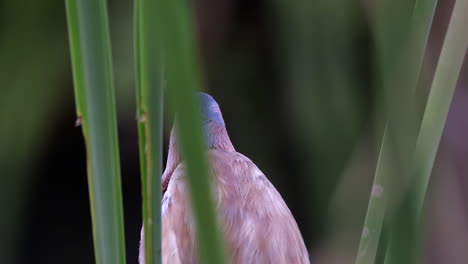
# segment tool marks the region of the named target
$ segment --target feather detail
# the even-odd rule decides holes
[[[231,142],[225,127],[218,125],[215,123],[211,123],[209,124],[205,124],[204,129],[205,133],[210,136],[206,136],[207,144],[209,149],[222,149],[230,151],[235,151],[234,147]],[[165,170],[162,176],[162,193],[164,194],[167,189],[169,182],[174,171],[181,161],[181,156],[180,154],[178,141],[176,135],[176,129],[174,125],[173,127],[170,138],[168,156]]]
[[[309,264],[309,257],[296,221],[280,194],[251,160],[241,154],[236,152],[229,138],[219,106],[213,98],[207,94],[199,93],[200,97],[205,141],[211,166],[212,186],[212,193],[216,203],[218,219],[221,225],[231,264]],[[161,208],[162,220],[162,256],[163,264],[194,264],[198,263],[196,236],[195,228],[189,203],[188,192],[185,181],[185,167],[180,155],[174,126],[171,132],[168,157],[165,170],[161,180],[163,195]],[[142,228],[139,263],[144,264],[144,237]]]
[[[235,151],[234,147],[231,142],[228,135],[225,127],[213,122],[206,124],[204,126],[206,140],[207,145],[209,149],[220,149],[230,151]]]
[[[217,149],[208,151],[212,167],[213,185],[213,195],[216,201],[218,216],[224,231],[224,236],[232,263],[237,264],[289,263],[300,264],[309,264],[308,254],[298,227],[291,213],[281,196],[265,176],[250,159],[239,153]],[[165,264],[176,263],[173,259],[176,254],[180,263],[197,263],[195,235],[193,222],[188,201],[185,179],[185,172],[184,165],[180,164],[174,171],[166,192],[170,198],[165,200],[163,219],[163,256]]]
[[[180,165],[181,159],[175,133],[175,125],[171,131],[171,132],[168,155],[166,165],[166,167],[161,178],[162,189],[162,193],[164,196],[164,194],[167,189],[171,176],[179,163]]]

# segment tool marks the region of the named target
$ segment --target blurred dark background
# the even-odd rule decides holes
[[[294,1],[287,7],[280,1],[246,0],[193,0],[206,88],[220,103],[231,138],[237,150],[252,159],[280,191],[296,218],[311,253],[313,263],[352,263],[357,248],[379,146],[378,122],[376,98],[379,93],[373,33],[374,1]],[[81,130],[75,126],[75,112],[64,1],[3,1],[0,7],[0,263],[94,263],[94,258],[86,173],[85,152]],[[427,216],[427,263],[468,263],[468,226],[468,164],[468,118],[468,70],[465,62],[445,131],[432,181]],[[110,0],[109,11],[117,100],[127,254],[128,263],[136,263],[141,223],[141,200],[136,121],[133,46],[133,1]],[[422,77],[423,87],[417,94],[425,100],[453,4],[453,0],[439,0]],[[168,116],[166,122],[166,144],[172,118]]]

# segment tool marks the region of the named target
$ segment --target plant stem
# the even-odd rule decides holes
[[[145,263],[150,264],[155,264],[162,263],[161,254],[161,185],[160,176],[162,173],[162,147],[163,125],[163,85],[162,54],[158,39],[159,35],[156,29],[156,24],[155,13],[157,13],[157,9],[155,5],[155,1],[147,0],[135,0],[135,49],[137,84],[137,103],[139,146],[143,204],[143,210],[145,258]]]
[[[123,216],[118,145],[111,54],[107,16],[106,4],[104,0],[67,0],[66,4],[74,81],[74,85],[78,122],[82,126],[87,152],[88,182],[92,217],[94,242],[96,263],[125,264],[125,244],[123,224]]]
[[[456,0],[435,73],[428,100],[422,121],[421,128],[417,139],[411,173],[412,179],[412,188],[405,206],[414,211],[414,216],[410,217],[399,214],[397,222],[403,222],[407,225],[415,227],[414,229],[410,229],[406,232],[399,232],[394,235],[390,242],[388,253],[385,260],[386,264],[397,263],[407,255],[406,251],[398,245],[406,240],[414,241],[419,239],[418,227],[421,217],[425,197],[438,148],[458,78],[468,46],[468,34],[466,30],[468,19],[466,15],[468,11],[468,0]],[[418,258],[417,253],[414,258]]]
[[[193,34],[193,19],[187,2],[183,0],[164,1],[158,0],[155,5],[155,16],[158,23],[157,29],[164,53],[164,60],[168,83],[168,93],[170,105],[177,114],[177,130],[181,145],[182,156],[186,163],[187,173],[187,181],[189,189],[193,214],[195,219],[197,233],[200,263],[213,264],[225,263],[225,254],[218,224],[216,220],[215,207],[211,195],[211,190],[209,186],[209,169],[202,136],[200,111],[195,92],[201,90],[202,84]]]
[[[359,248],[356,261],[357,264],[369,264],[374,263],[379,244],[382,227],[390,196],[393,192],[390,191],[390,185],[392,177],[398,170],[393,168],[395,152],[394,143],[392,139],[399,140],[399,136],[395,137],[390,135],[389,126],[398,124],[386,124],[383,138],[372,190]],[[416,88],[421,69],[428,38],[437,2],[436,0],[416,0],[411,20],[410,41],[405,52],[406,58],[410,63],[406,75],[403,81],[404,87],[414,91]],[[411,142],[417,126],[410,126],[409,130],[410,134],[407,141]],[[413,99],[413,92],[408,95]],[[410,122],[415,119],[409,117]],[[411,146],[406,147],[411,151]],[[409,107],[410,111],[415,109]],[[404,171],[405,166],[402,166]],[[383,78],[389,78],[388,76]]]

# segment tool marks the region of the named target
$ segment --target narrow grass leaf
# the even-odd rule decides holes
[[[66,4],[74,81],[75,96],[78,119],[77,123],[82,126],[87,153],[88,180],[93,228],[93,232],[96,263],[113,264],[125,264],[125,249],[119,156],[117,136],[117,123],[116,119],[110,44],[108,26],[106,4],[105,0],[67,0]]]
[[[177,113],[177,123],[178,135],[181,142],[181,151],[187,167],[187,178],[198,238],[199,251],[201,259],[200,263],[213,264],[225,263],[224,243],[222,241],[215,213],[215,208],[209,185],[209,169],[202,136],[200,111],[195,92],[201,90],[202,84],[195,46],[192,12],[188,7],[188,2],[181,0],[166,1],[158,0],[156,3],[155,14],[158,24],[157,28],[164,53],[164,60],[168,83],[168,95],[172,109]]]
[[[420,257],[418,252],[408,252],[407,249],[400,245],[406,241],[421,241],[419,229],[424,201],[438,148],[458,78],[466,53],[468,46],[468,33],[465,28],[468,23],[468,18],[466,15],[468,11],[468,0],[456,0],[435,73],[428,100],[422,121],[420,131],[417,139],[411,173],[413,182],[409,193],[403,205],[404,212],[412,211],[412,218],[407,215],[400,214],[396,222],[395,228],[399,228],[407,226],[414,227],[403,232],[396,232],[391,240],[385,261],[386,264],[399,263],[404,259],[407,260],[408,256],[416,261]]]
[[[413,172],[416,178],[417,194],[416,198],[417,210],[417,215],[420,215],[422,209],[427,188],[440,141],[458,78],[466,53],[468,46],[468,33],[465,26],[468,25],[468,0],[457,0],[454,9],[438,63],[427,104],[422,121],[421,128],[416,145],[415,154],[415,166]]]
[[[160,176],[162,172],[162,147],[163,125],[163,85],[162,54],[158,40],[158,35],[155,15],[157,11],[154,0],[136,0],[134,13],[135,19],[135,53],[136,63],[137,97],[138,131],[142,188],[143,208],[145,263],[150,264],[157,264],[162,263],[161,254],[161,183]]]
[[[366,217],[356,260],[356,264],[370,264],[375,262],[385,215],[390,192],[389,193],[391,179],[396,170],[392,167],[394,163],[392,145],[393,143],[389,133],[387,123],[382,142],[373,185]],[[437,2],[436,0],[416,0],[411,20],[410,41],[407,45],[406,56],[408,63],[407,79],[403,80],[406,88],[414,91],[416,88],[423,60],[429,34]],[[413,93],[408,95],[413,99]],[[409,132],[415,133],[413,130]]]

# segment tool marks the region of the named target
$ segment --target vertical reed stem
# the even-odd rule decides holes
[[[162,172],[162,147],[163,125],[163,87],[162,52],[158,39],[156,16],[157,11],[156,2],[151,0],[136,0],[134,13],[135,17],[135,47],[136,69],[138,126],[143,207],[145,264],[161,264],[161,183],[160,176]]]
[[[96,263],[109,264],[125,264],[125,249],[119,156],[117,133],[111,54],[108,26],[106,4],[105,0],[67,0],[66,5],[73,71],[75,96],[78,119],[77,123],[82,125],[87,152],[88,181],[93,227],[93,232]]]

